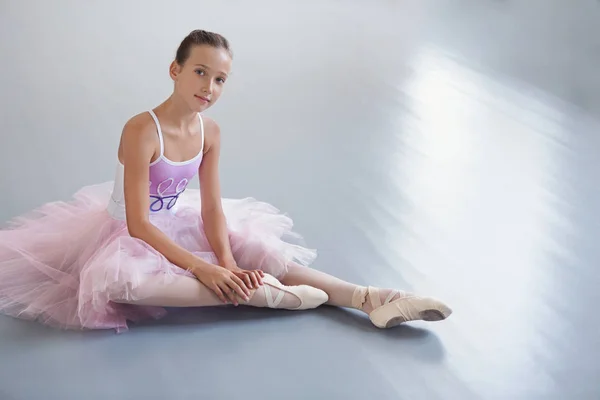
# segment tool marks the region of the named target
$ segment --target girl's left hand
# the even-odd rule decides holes
[[[263,270],[245,270],[240,268],[234,263],[228,263],[222,266],[233,273],[237,276],[246,284],[247,288],[252,289],[257,289],[263,284],[262,279],[264,276]]]

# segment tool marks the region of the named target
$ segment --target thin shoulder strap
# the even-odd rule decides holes
[[[199,112],[198,114],[200,122],[201,134],[202,139],[202,143],[200,153],[202,154],[203,152],[205,139],[204,130],[203,120],[201,115]]]
[[[160,144],[160,155],[163,156],[164,154],[164,143],[162,131],[157,117],[153,110],[149,110],[148,112],[149,112],[153,119],[156,125]]]

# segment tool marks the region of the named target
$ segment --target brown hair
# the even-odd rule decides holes
[[[203,30],[194,30],[187,35],[182,41],[177,50],[175,59],[179,65],[183,65],[188,58],[192,47],[198,45],[207,45],[216,48],[220,48],[226,50],[232,58],[233,56],[228,40],[220,34]]]

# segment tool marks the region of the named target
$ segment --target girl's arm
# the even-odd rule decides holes
[[[231,249],[229,239],[225,216],[222,208],[219,176],[218,172],[220,152],[220,129],[216,122],[209,118],[203,117],[205,129],[205,148],[202,162],[199,168],[199,178],[201,189],[201,213],[206,235],[211,247],[217,258],[220,265],[227,268],[236,265]]]
[[[258,288],[262,283],[263,272],[259,270],[243,270],[238,267],[231,250],[226,219],[223,211],[218,170],[220,153],[220,130],[216,122],[211,119],[204,117],[205,135],[205,151],[202,162],[199,168],[199,177],[201,189],[201,213],[206,235],[210,245],[218,260],[219,265],[233,272],[244,281],[248,288]]]
[[[124,192],[126,207],[126,217],[127,225],[130,236],[142,240],[162,254],[172,263],[179,267],[193,272],[211,265],[178,245],[149,221],[149,209],[150,205],[149,188],[149,164],[156,151],[157,135],[151,123],[143,114],[133,118],[124,126],[121,142],[121,158],[124,165]]]

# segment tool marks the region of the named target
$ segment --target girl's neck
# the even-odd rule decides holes
[[[182,100],[171,94],[171,96],[155,108],[155,111],[166,124],[178,127],[183,131],[196,122],[198,117],[197,113],[189,108]]]

